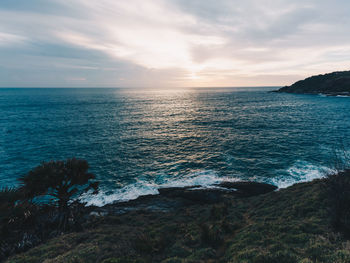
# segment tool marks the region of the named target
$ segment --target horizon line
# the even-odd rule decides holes
[[[193,87],[189,86],[183,87],[152,87],[148,86],[142,87],[143,86],[135,87],[119,87],[105,86],[97,87],[99,86],[94,87],[90,86],[84,87],[63,87],[65,86],[58,87],[60,86],[54,87],[36,87],[38,86],[20,87],[21,86],[12,87],[0,86],[0,89],[28,89],[32,88],[33,89],[56,89],[60,88],[64,89],[81,88],[92,89],[101,88],[122,89],[176,89],[197,88],[199,89],[212,88],[262,88],[267,87],[265,88],[272,87],[282,87],[287,85],[257,85],[255,86],[207,86]]]

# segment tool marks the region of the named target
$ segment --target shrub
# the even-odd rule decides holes
[[[5,188],[0,191],[0,225],[2,234],[9,231],[12,226],[18,227],[18,225],[23,225],[25,221],[29,219],[33,216],[33,212],[36,207],[29,203],[21,200],[22,199],[22,195],[20,191],[14,188]]]
[[[219,220],[226,216],[228,213],[228,208],[226,204],[222,205],[216,205],[212,206],[211,210],[210,211],[210,219],[214,221],[217,220]]]
[[[223,234],[221,229],[216,225],[210,225],[204,224],[202,225],[201,226],[201,239],[203,243],[215,248],[219,247],[223,242]]]
[[[172,243],[171,236],[166,233],[162,232],[158,233],[154,236],[147,232],[143,232],[138,234],[136,238],[134,239],[133,244],[134,249],[142,254],[147,254],[149,255],[155,253],[160,253],[167,247]]]
[[[330,205],[331,223],[335,229],[343,234],[348,238],[350,237],[350,169],[346,169],[337,173],[328,175],[326,181],[326,185],[328,193],[330,200]]]
[[[1,190],[0,191],[0,223],[1,225],[5,224],[14,219],[15,213],[15,204],[18,199],[19,199],[19,195],[17,190],[13,188],[5,188]]]
[[[23,248],[28,242],[23,241],[23,229],[30,223],[34,216],[35,208],[32,204],[25,202],[21,201],[22,196],[20,191],[16,189],[12,188],[5,188],[0,190],[0,237],[1,235],[0,244],[0,261],[17,250]],[[15,244],[22,240],[19,246]]]
[[[98,190],[98,182],[90,182],[91,179],[95,179],[94,175],[88,172],[89,165],[88,165],[87,161],[74,158],[63,161],[56,161],[44,162],[19,179],[22,185],[21,190],[23,192],[26,199],[32,200],[36,197],[45,196],[50,196],[54,202],[54,203],[59,209],[61,217],[60,224],[60,229],[65,230],[69,215],[70,207],[73,203],[73,198],[77,198],[83,193],[92,190],[95,195]]]

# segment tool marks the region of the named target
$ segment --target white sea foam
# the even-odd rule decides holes
[[[274,178],[270,181],[274,184],[280,188],[285,188],[290,186],[296,183],[311,181],[315,179],[322,178],[327,174],[332,173],[335,171],[325,166],[318,166],[307,162],[301,161],[297,161],[293,166],[288,169],[287,168],[288,176],[284,176],[280,178]]]
[[[154,195],[159,193],[156,185],[141,181],[126,186],[125,187],[116,189],[112,192],[101,189],[97,195],[92,195],[88,193],[82,196],[81,199],[82,201],[87,203],[88,206],[93,205],[98,206],[102,206],[110,203],[127,201],[135,199],[143,195]]]
[[[161,183],[156,184],[156,183],[140,180],[135,183],[126,186],[112,191],[114,192],[101,190],[97,195],[84,194],[80,199],[85,202],[89,205],[102,206],[110,203],[127,201],[136,199],[140,196],[149,195],[154,195],[159,194],[158,188],[171,187],[175,187],[198,186],[201,188],[211,188],[216,184],[225,181],[237,181],[239,178],[225,177],[219,177],[215,172],[211,171],[199,171],[201,172],[194,173],[187,177],[182,178],[173,180],[171,178],[167,178]]]
[[[139,180],[132,184],[113,190],[113,191],[101,189],[97,195],[84,194],[81,199],[89,205],[101,206],[115,202],[122,202],[136,199],[140,196],[149,195],[154,195],[159,194],[158,189],[166,187],[176,187],[199,186],[195,189],[202,188],[216,188],[215,184],[225,181],[237,181],[242,179],[230,177],[220,177],[216,172],[208,170],[204,170],[179,179],[172,179],[165,176],[161,183],[157,183],[143,180]],[[277,178],[267,179],[249,178],[249,180],[271,183],[281,188],[285,188],[296,183],[311,181],[315,179],[324,177],[326,174],[334,172],[332,169],[324,166],[319,166],[303,161],[297,161],[294,165],[287,169],[287,175]]]

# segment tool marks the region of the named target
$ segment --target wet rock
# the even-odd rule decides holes
[[[205,203],[213,203],[222,201],[222,195],[227,191],[223,191],[219,189],[193,189],[196,187],[178,188],[174,188],[165,188],[159,189],[159,192],[161,196],[165,196],[169,198],[180,198],[194,202]]]
[[[103,216],[108,214],[113,215],[124,214],[128,212],[145,210],[149,211],[166,212],[184,207],[189,205],[204,204],[211,204],[224,201],[228,196],[245,197],[268,193],[277,189],[276,186],[264,183],[250,182],[223,182],[216,185],[212,188],[202,188],[199,186],[162,188],[158,189],[159,193],[158,195],[145,195],[133,200],[106,205],[102,207],[95,207],[90,209],[90,216]]]
[[[247,197],[252,196],[263,194],[270,192],[271,192],[277,189],[277,187],[273,185],[265,183],[253,182],[223,182],[216,185],[216,186],[228,189],[236,189],[235,194],[240,195],[238,196],[243,196]]]

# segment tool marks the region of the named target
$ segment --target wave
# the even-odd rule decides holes
[[[204,170],[179,179],[164,178],[162,183],[157,183],[143,180],[139,180],[132,184],[127,185],[121,188],[115,189],[114,191],[101,189],[97,195],[85,194],[81,197],[81,201],[85,202],[88,207],[92,205],[101,207],[107,204],[118,202],[123,202],[136,199],[141,196],[148,195],[155,195],[159,194],[158,189],[168,187],[178,187],[197,186],[200,188],[215,188],[215,184],[225,181],[242,181],[244,178],[232,177],[221,177],[214,171]],[[325,166],[319,166],[303,161],[297,161],[294,165],[284,171],[276,171],[276,174],[287,174],[280,177],[268,178],[245,178],[250,180],[274,184],[280,189],[288,187],[296,183],[305,182],[324,177],[327,174],[335,171]]]
[[[154,195],[159,194],[158,189],[162,188],[171,187],[178,187],[197,186],[201,188],[212,188],[216,184],[225,181],[238,181],[238,178],[226,177],[219,177],[217,173],[213,171],[204,170],[199,172],[194,173],[187,177],[182,178],[173,180],[169,178],[165,178],[162,183],[156,183],[142,180],[138,180],[137,182],[112,191],[100,190],[97,195],[91,195],[87,193],[80,198],[88,206],[94,205],[95,206],[104,206],[104,205],[116,202],[122,202],[136,199],[140,196],[149,195]]]
[[[296,183],[306,182],[325,177],[328,174],[333,173],[336,171],[328,167],[316,165],[303,161],[297,161],[294,165],[287,169],[288,175],[280,178],[273,178],[270,182],[281,188],[285,188],[290,186]]]

